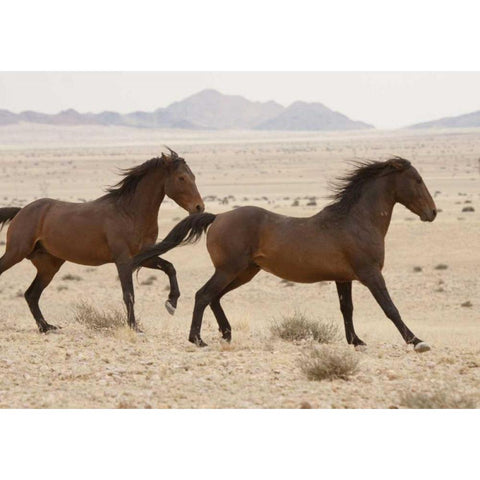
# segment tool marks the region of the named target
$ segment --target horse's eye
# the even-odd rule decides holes
[[[418,180],[417,178],[417,183],[420,184],[422,183],[422,179],[420,177]]]
[[[185,179],[182,175],[180,178],[179,176],[179,181],[184,182],[185,180]]]

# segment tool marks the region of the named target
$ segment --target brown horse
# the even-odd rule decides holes
[[[112,262],[116,264],[127,310],[129,327],[137,330],[134,313],[134,296],[130,258],[143,249],[154,244],[158,233],[158,212],[165,194],[190,213],[204,211],[204,205],[195,183],[195,177],[183,159],[170,149],[170,154],[149,160],[138,166],[123,171],[124,178],[115,186],[107,189],[107,194],[93,201],[82,203],[71,203],[46,198],[37,200],[22,208],[0,208],[0,221],[1,225],[12,220],[7,233],[6,253],[0,258],[0,274],[25,258],[29,259],[37,268],[37,275],[24,295],[41,333],[58,328],[46,322],[39,308],[39,297],[65,261],[86,265],[96,266]],[[170,282],[170,293],[166,305],[168,311],[173,314],[179,295],[175,269],[172,264],[160,258],[150,257],[142,266],[163,271],[168,275]]]
[[[166,252],[177,245],[196,241],[211,224],[207,237],[207,247],[216,271],[203,287],[197,292],[189,340],[200,346],[206,346],[200,335],[203,312],[210,305],[225,341],[231,340],[231,327],[220,304],[220,299],[228,292],[248,282],[262,269],[289,281],[306,283],[335,280],[344,321],[347,341],[355,346],[366,345],[355,333],[352,318],[353,309],[351,291],[353,279],[367,286],[387,316],[396,326],[407,344],[413,344],[417,352],[429,351],[429,346],[414,335],[403,322],[389,295],[381,272],[384,262],[384,239],[389,226],[394,205],[399,202],[419,216],[422,221],[433,221],[436,216],[436,206],[417,170],[405,159],[396,157],[384,162],[361,163],[335,187],[334,202],[310,218],[296,218],[279,215],[257,207],[245,207],[217,215],[206,213],[191,216],[181,221],[167,236],[164,241],[135,256],[132,267],[137,268],[148,259]]]

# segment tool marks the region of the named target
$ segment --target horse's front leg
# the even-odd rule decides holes
[[[376,300],[383,310],[385,314],[394,324],[397,328],[407,344],[413,344],[416,352],[424,352],[430,350],[430,346],[415,336],[402,320],[398,310],[391,299],[389,294],[382,273],[377,269],[370,269],[367,271],[362,271],[358,276],[360,281],[369,289]]]
[[[136,323],[134,311],[134,291],[132,275],[133,276],[132,268],[130,262],[117,262],[116,265],[118,272],[123,294],[123,298],[126,306],[127,312],[127,320],[129,327],[138,332],[141,333],[141,331],[138,327]]]
[[[165,306],[168,312],[172,315],[174,314],[177,306],[177,302],[180,295],[180,293],[176,275],[176,271],[173,264],[159,257],[155,257],[147,260],[142,263],[142,267],[160,270],[164,272],[168,276],[170,284],[170,290],[168,298],[165,303]]]
[[[361,349],[367,345],[356,334],[353,323],[353,313],[352,290],[352,281],[346,282],[336,282],[337,291],[340,304],[340,308],[343,316],[346,336],[348,344],[353,344],[355,348]]]

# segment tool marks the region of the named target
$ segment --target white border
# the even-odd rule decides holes
[[[75,3],[58,0],[29,1],[18,0],[2,5],[0,24],[1,70],[100,70],[229,71],[246,70],[255,71],[312,70],[321,71],[478,70],[478,2],[459,0],[455,2],[404,0],[400,2],[339,0],[326,2],[306,0],[290,2],[247,0],[235,3],[217,0],[172,0],[168,1],[138,0],[134,2],[87,0]]]
[[[39,2],[18,0],[2,6],[0,22],[1,70],[86,70],[255,71],[278,70],[390,71],[401,70],[478,70],[478,15],[476,2],[386,1],[284,2],[169,1],[104,2],[87,0],[78,3],[46,0]],[[346,478],[393,479],[414,476],[426,478],[471,478],[476,471],[478,411],[434,412],[334,411],[194,411],[85,411],[0,411],[0,449],[2,478],[183,478]]]

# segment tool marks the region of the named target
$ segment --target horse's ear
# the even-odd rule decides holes
[[[398,171],[402,171],[411,166],[411,163],[407,160],[400,157],[394,157],[388,161],[388,164]]]
[[[169,147],[165,145],[166,146],[164,147],[168,149],[170,153],[170,157],[173,159],[174,159],[178,158],[178,154],[170,148]]]

